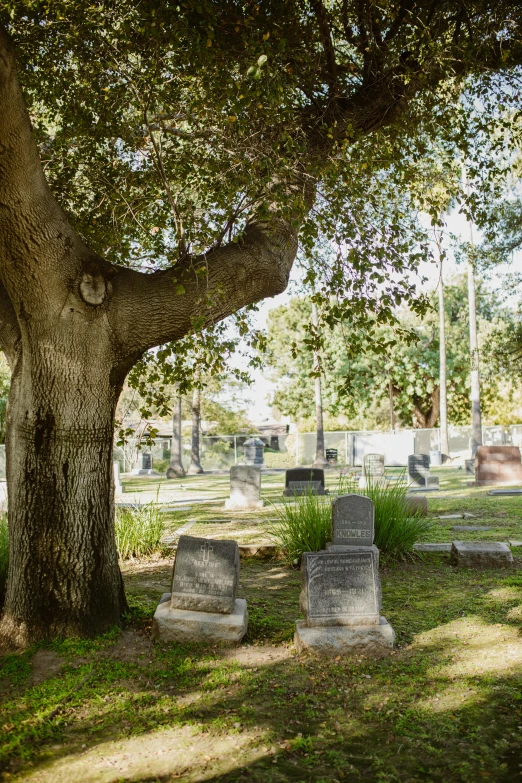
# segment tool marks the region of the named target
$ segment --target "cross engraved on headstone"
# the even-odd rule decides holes
[[[208,541],[203,545],[200,548],[203,553],[203,561],[204,563],[208,563],[210,559],[210,554],[213,550],[213,549],[212,545],[211,547]]]

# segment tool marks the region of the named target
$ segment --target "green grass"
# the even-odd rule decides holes
[[[332,500],[327,496],[315,495],[310,492],[287,499],[281,504],[272,504],[272,509],[278,517],[267,525],[268,530],[280,547],[287,562],[292,563],[298,562],[304,552],[312,552],[324,549],[327,541],[331,540],[331,516]]]
[[[150,644],[146,630],[160,592],[169,585],[170,568],[164,566],[156,572],[157,588],[150,590],[150,572],[125,578],[132,612],[123,638],[118,629],[96,640],[57,642],[4,658],[0,676],[7,687],[0,694],[0,724],[3,728],[1,760],[7,780],[54,782],[201,780],[265,783],[333,781],[356,783],[475,783],[480,780],[502,783],[518,780],[522,755],[522,653],[521,579],[513,574],[450,568],[444,555],[391,564],[382,569],[383,612],[397,632],[398,652],[383,661],[361,657],[319,660],[297,656],[287,647],[298,611],[300,575],[288,566],[247,561],[242,563],[242,592],[252,610],[251,630],[237,655],[203,646]],[[34,685],[31,680],[31,659],[47,649],[64,661],[60,672]],[[139,765],[142,753],[147,759],[146,773]],[[133,644],[138,646],[134,657],[127,654]]]
[[[375,516],[375,544],[384,555],[395,558],[402,558],[412,553],[414,544],[418,541],[427,540],[433,526],[431,519],[425,517],[421,511],[412,511],[408,503],[407,490],[408,486],[402,474],[398,481],[390,481],[369,483],[368,487],[364,489],[355,489],[353,481],[340,480],[340,490],[342,493],[352,490],[373,500]]]
[[[169,590],[172,568],[163,561],[143,567],[131,562],[123,565],[129,608],[124,625],[97,639],[56,641],[0,658],[0,780],[29,783],[114,783],[118,781],[246,783],[475,783],[482,780],[503,783],[522,779],[522,548],[514,549],[515,569],[502,571],[452,568],[445,554],[426,554],[414,559],[388,560],[381,570],[384,615],[397,633],[397,652],[383,661],[364,657],[319,660],[295,655],[291,642],[299,612],[300,573],[283,562],[241,561],[239,596],[247,599],[250,629],[239,651],[151,642],[151,619],[161,594]],[[189,535],[223,534],[230,539],[249,527],[261,538],[276,513],[273,505],[249,514],[224,510],[229,484],[228,475],[203,475],[175,481],[132,479],[134,489],[155,490],[160,482],[184,501],[192,495],[209,498],[208,503],[161,516],[173,529],[192,518],[197,520]],[[493,498],[480,488],[469,488],[464,472],[445,467],[435,471],[448,493],[429,493],[430,515],[471,512],[479,523],[494,525],[492,531],[467,536],[522,540],[522,506],[520,498]],[[283,474],[263,474],[263,496],[282,508]],[[434,520],[429,539],[451,541],[455,524],[475,524],[475,520]],[[54,673],[44,657],[43,680],[34,681],[38,657],[55,655],[62,669]],[[334,495],[339,472],[327,471],[327,484]]]
[[[152,502],[148,504],[138,505],[132,508],[124,508],[118,507],[116,511],[115,528],[116,544],[119,557],[124,560],[146,556],[161,550],[161,538],[164,531],[163,522],[156,504]]]

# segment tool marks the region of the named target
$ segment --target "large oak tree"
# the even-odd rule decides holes
[[[364,168],[356,166],[364,143],[369,159],[392,156],[393,141],[402,133],[404,148],[421,123],[428,134],[430,112],[439,107],[457,94],[459,78],[511,67],[519,62],[520,3],[500,0],[277,0],[258,3],[223,0],[74,3],[3,1],[4,28],[0,30],[0,344],[12,368],[7,440],[10,564],[1,635],[19,645],[48,635],[97,634],[119,620],[126,606],[113,533],[112,447],[114,411],[126,374],[147,349],[180,339],[286,287],[303,227],[305,246],[313,240],[314,221],[327,226],[342,203],[333,199],[338,185],[351,188]],[[374,258],[376,286],[388,267],[382,246]],[[391,247],[399,234],[394,224],[385,242]],[[324,207],[310,218],[317,193]],[[356,272],[361,259],[351,256]]]

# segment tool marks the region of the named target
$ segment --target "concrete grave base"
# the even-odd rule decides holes
[[[310,494],[313,495],[329,495],[329,490],[322,488],[315,488],[311,489],[285,489],[282,496],[287,497],[302,496]]]
[[[294,643],[298,653],[312,652],[320,656],[334,657],[338,655],[348,656],[358,654],[363,654],[375,657],[382,657],[389,654],[393,650],[395,641],[395,632],[385,618],[381,616],[379,625],[355,626],[343,626],[309,627],[304,620],[296,620],[296,630],[294,636]]]
[[[512,565],[513,561],[513,556],[509,548],[508,544],[500,542],[471,542],[453,541],[451,549],[450,562],[452,565],[465,567],[508,567]]]
[[[238,644],[247,632],[248,624],[248,615],[246,601],[242,599],[235,599],[235,608],[231,614],[224,614],[175,609],[171,608],[170,601],[171,593],[165,593],[162,597],[154,615],[152,631],[153,638],[166,642],[226,644]]]
[[[228,510],[238,510],[259,509],[264,507],[264,500],[245,500],[237,498],[228,498],[225,502],[225,508]]]
[[[429,486],[419,486],[417,487],[413,486],[409,486],[406,493],[422,493],[436,491],[440,491],[440,486],[427,485]]]
[[[436,543],[426,542],[424,543],[420,542],[413,545],[413,550],[421,552],[451,552],[451,543],[442,543],[434,542]]]

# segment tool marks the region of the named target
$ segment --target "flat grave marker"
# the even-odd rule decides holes
[[[317,468],[294,468],[286,471],[285,476],[285,485],[284,496],[304,495],[309,493],[319,495],[328,494],[328,490],[325,489],[325,483],[324,470]]]
[[[453,541],[451,546],[450,563],[455,566],[468,567],[491,567],[495,568],[502,567],[510,567],[513,563],[513,556],[507,543],[499,542],[471,542]]]

